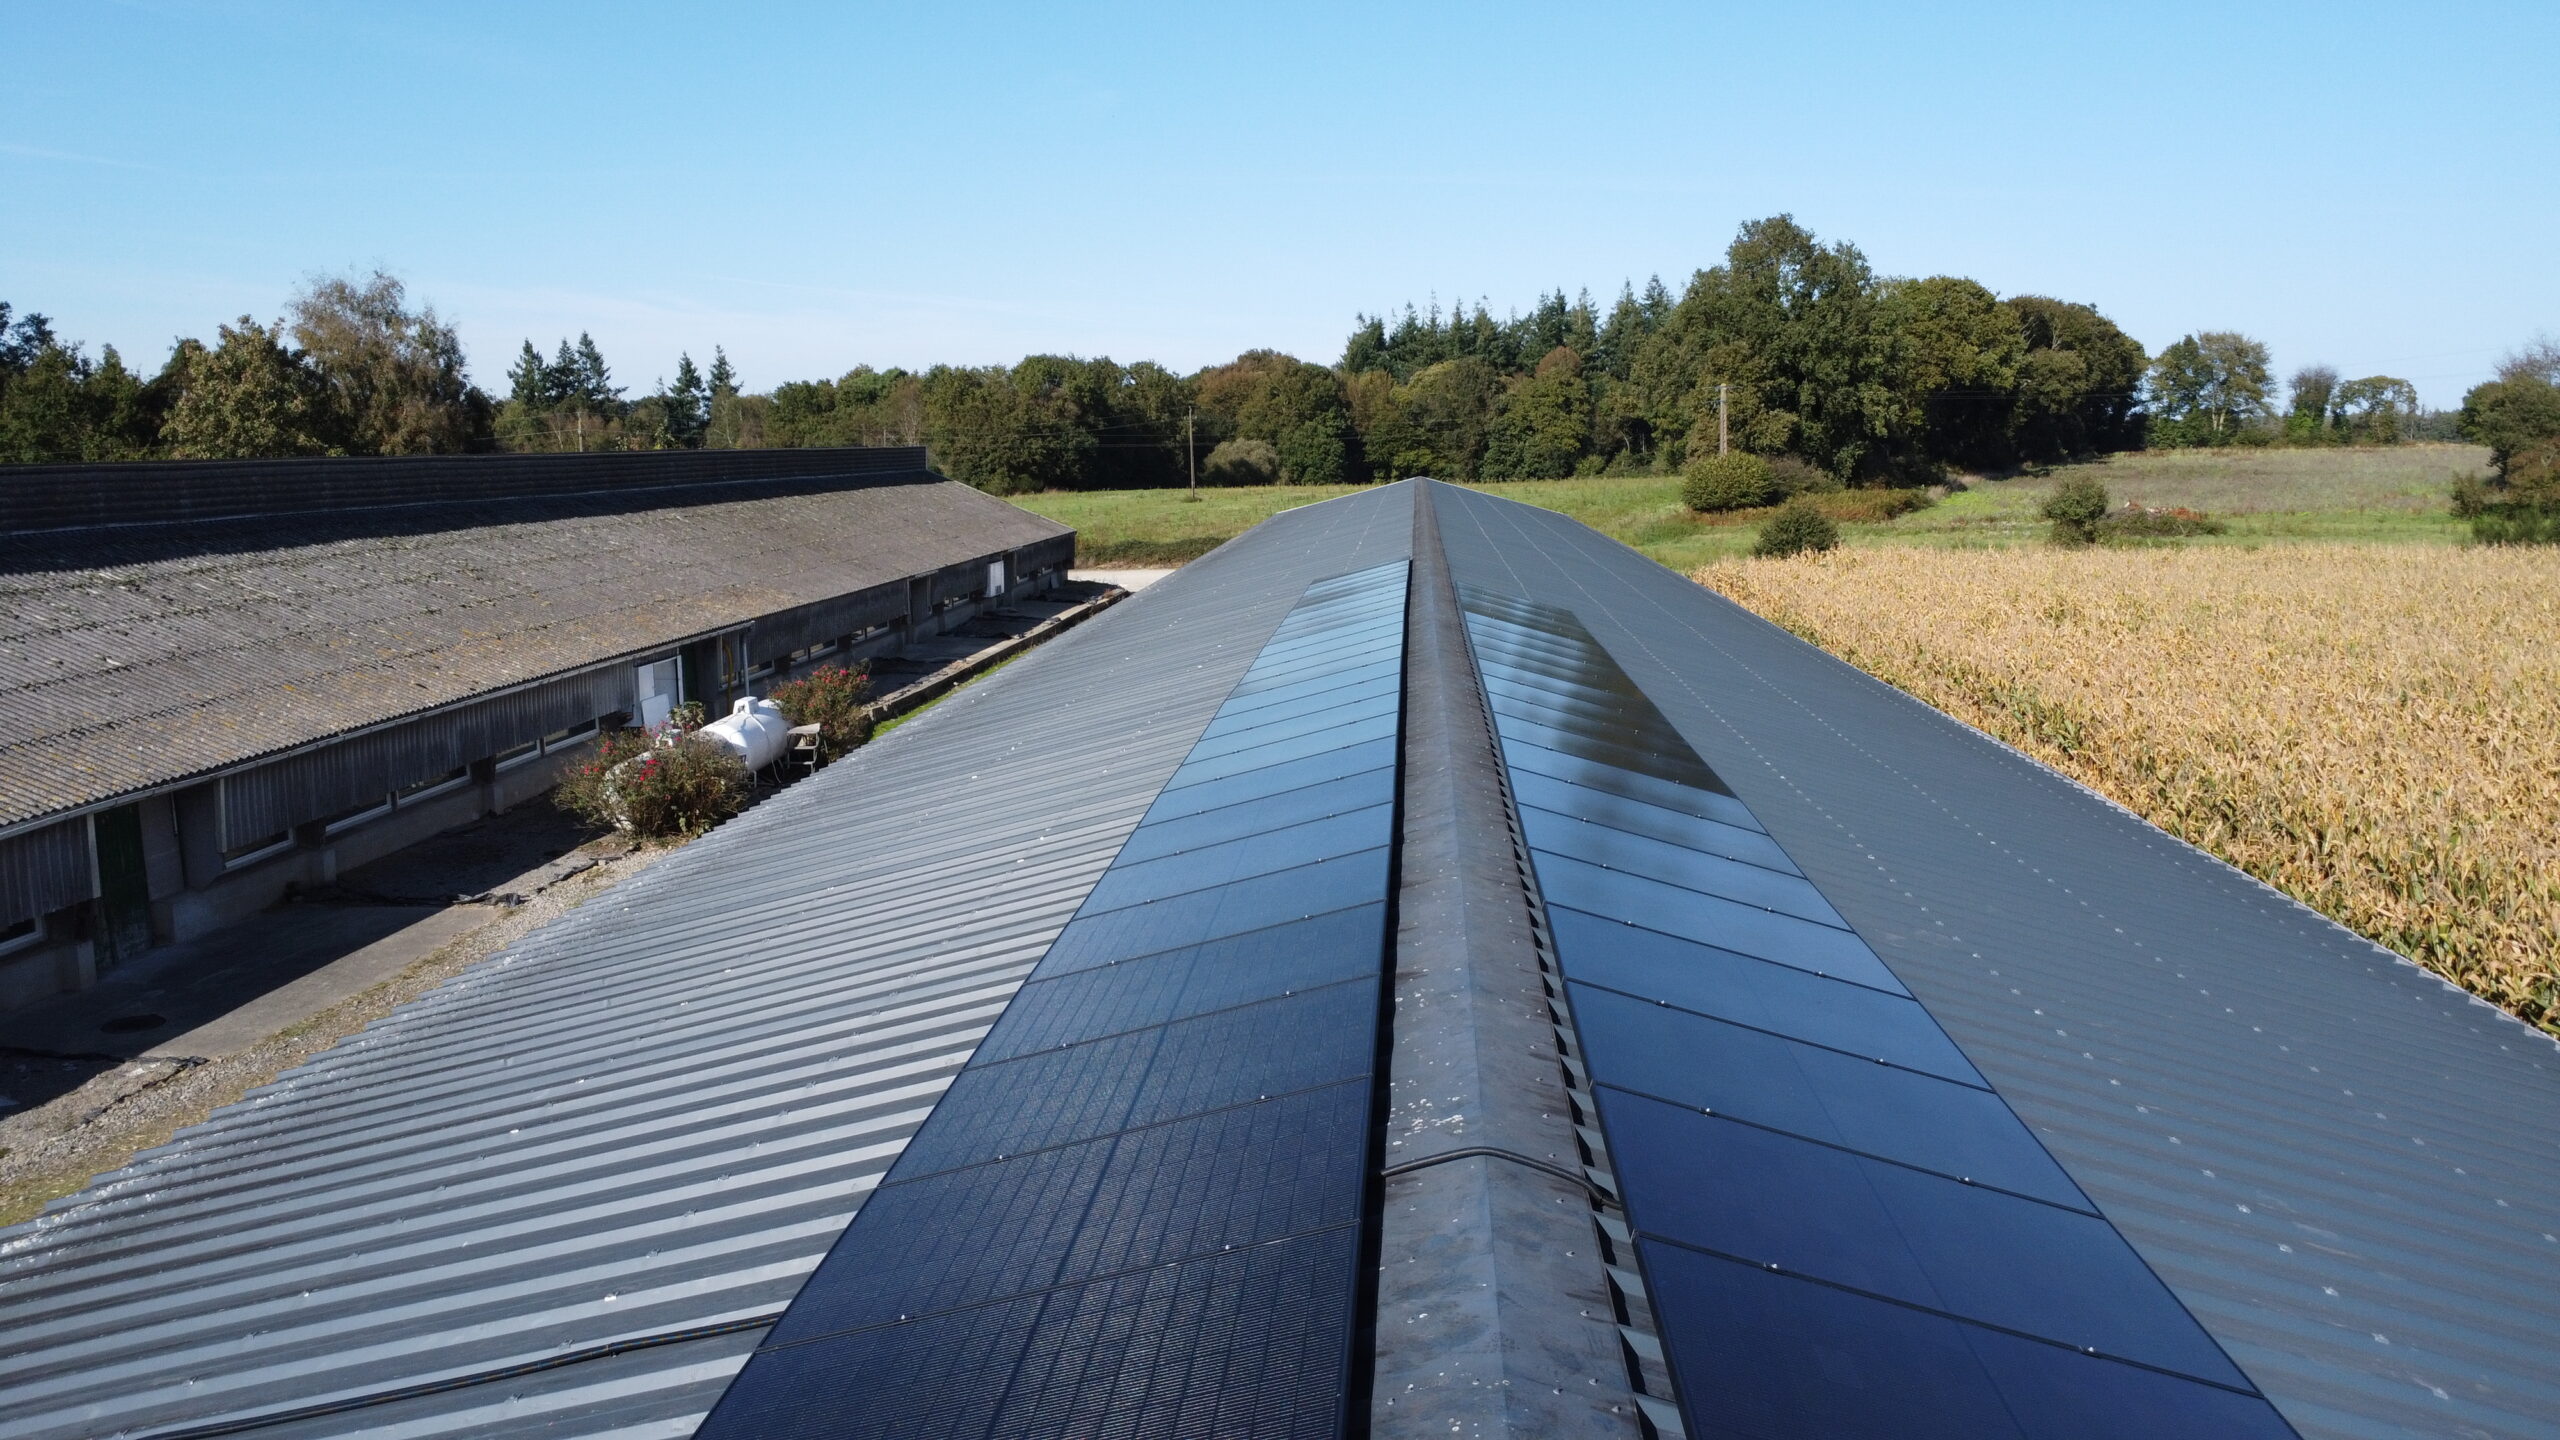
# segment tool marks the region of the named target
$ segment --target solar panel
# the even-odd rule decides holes
[[[1673,1244],[1641,1239],[1637,1245],[1695,1437],[1890,1437],[1894,1440],[2290,1440],[2294,1433],[2261,1397],[2076,1351]]]
[[[1570,612],[1462,586],[1461,605],[1563,984],[1563,1007],[1598,1109],[1598,1155],[1623,1202],[1690,1436],[1897,1437],[2286,1436],[2292,1432],[1888,969]]]
[[[1585,985],[1701,1014],[1742,1026],[1973,1085],[1987,1083],[1918,1004],[1884,991],[1837,983],[1791,967],[1551,906],[1547,913],[1567,978]]]
[[[1347,1423],[1385,955],[1406,567],[1403,562],[1310,585],[876,1191],[698,1432],[705,1437],[1339,1434]]]

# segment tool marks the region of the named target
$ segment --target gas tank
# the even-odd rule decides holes
[[[750,771],[760,770],[782,757],[788,747],[790,726],[779,706],[769,700],[751,697],[737,701],[730,714],[702,727],[696,734],[741,756]]]

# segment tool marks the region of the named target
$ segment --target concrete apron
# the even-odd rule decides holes
[[[409,966],[504,914],[496,905],[298,904],[280,908],[198,940],[156,950],[87,991],[61,996],[0,1018],[0,1046],[39,1055],[183,1060],[219,1058],[246,1050],[399,974]]]

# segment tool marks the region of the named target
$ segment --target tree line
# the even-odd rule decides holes
[[[339,454],[449,453],[488,447],[493,406],[466,376],[460,339],[430,308],[410,309],[402,282],[378,273],[369,277],[316,279],[294,298],[285,317],[266,325],[248,316],[218,328],[214,344],[181,338],[157,373],[145,379],[109,345],[96,360],[56,335],[48,318],[0,304],[0,463],[166,459],[268,458]]]
[[[1672,470],[1703,443],[1798,457],[1851,483],[1916,483],[1953,465],[1974,468],[2030,463],[2141,444],[2144,350],[2092,306],[2038,297],[2002,299],[1970,279],[1880,279],[1854,245],[1824,242],[1782,215],[1744,226],[1720,265],[1699,272],[1676,299],[1658,279],[1601,313],[1587,296],[1545,295],[1528,314],[1497,320],[1485,304],[1357,319],[1339,361],[1327,366],[1264,350],[1183,378],[1154,365],[1035,356],[1012,367],[871,372],[777,387],[762,425],[766,444],[850,443],[877,436],[930,444],[945,472],[997,491],[1181,484],[1197,462],[1206,482],[1353,483],[1414,474],[1489,480]]]
[[[1464,481],[1666,472],[1722,447],[1789,460],[1851,485],[1905,485],[2148,445],[2378,443],[2449,435],[2455,418],[2422,411],[2407,381],[2306,366],[2279,414],[2265,345],[2229,331],[2190,334],[2153,356],[2092,305],[2030,294],[2003,298],[1970,278],[1881,278],[1854,244],[1825,242],[1783,214],[1743,225],[1718,264],[1696,272],[1676,297],[1658,278],[1602,307],[1559,290],[1500,320],[1484,301],[1357,318],[1339,358],[1329,366],[1262,349],[1186,376],[1154,363],[1033,355],[1011,366],[857,369],[750,394],[721,349],[705,371],[687,354],[649,393],[633,398],[586,333],[546,351],[527,338],[496,397],[470,383],[454,330],[388,275],[314,279],[270,325],[244,316],[209,343],[181,339],[154,376],[131,370],[111,346],[93,361],[40,316],[0,311],[0,462],[920,443],[944,473],[997,493],[1218,483],[1355,483],[1425,473]]]

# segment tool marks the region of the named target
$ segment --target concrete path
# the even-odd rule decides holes
[[[373,986],[498,915],[496,906],[287,905],[199,940],[156,950],[85,991],[52,999],[0,1018],[0,1047],[53,1057],[210,1058],[239,1051]]]
[[[1170,568],[1129,568],[1119,569],[1072,570],[1069,577],[1074,580],[1114,585],[1134,593],[1173,573]]]
[[[0,1017],[0,1049],[38,1057],[199,1060],[235,1054],[373,987],[598,859],[597,832],[541,802],[451,831],[345,874],[338,884],[193,941],[151,951],[84,992],[61,995]],[[613,841],[600,848],[619,852],[629,846]]]

